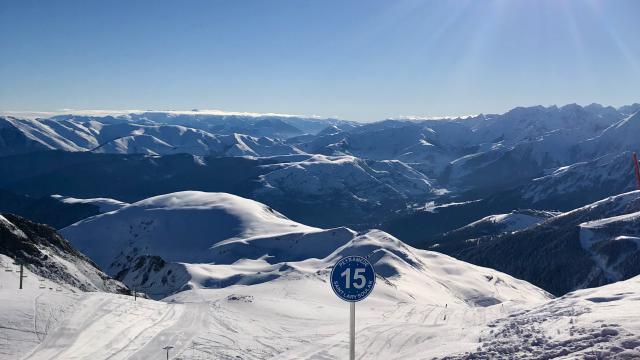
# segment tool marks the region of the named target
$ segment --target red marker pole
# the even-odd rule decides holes
[[[637,154],[634,151],[633,156],[635,171],[636,179],[638,188],[640,191],[640,166],[638,160]]]

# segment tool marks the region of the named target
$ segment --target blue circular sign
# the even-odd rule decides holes
[[[350,302],[357,302],[362,300],[368,296],[373,290],[375,283],[375,271],[373,267],[366,258],[359,256],[346,256],[337,262],[332,269],[330,277],[331,286],[335,294],[343,300]]]

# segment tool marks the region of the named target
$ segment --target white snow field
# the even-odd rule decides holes
[[[398,241],[378,232],[340,248],[324,259],[313,259],[278,265],[282,275],[276,279],[253,285],[236,285],[218,289],[197,289],[181,292],[162,301],[156,301],[104,293],[55,293],[28,282],[28,290],[1,289],[2,302],[12,305],[2,311],[3,323],[16,330],[3,330],[4,345],[0,342],[2,358],[47,359],[151,359],[163,356],[162,346],[175,346],[172,358],[191,359],[298,359],[303,358],[342,359],[347,352],[348,304],[337,299],[329,287],[327,265],[345,253],[368,251],[379,242],[388,242],[387,247],[399,245]],[[357,305],[357,338],[360,359],[425,358],[476,348],[480,332],[488,322],[514,311],[544,302],[549,296],[536,287],[492,270],[469,265],[443,255],[405,247],[401,253],[418,262],[413,266],[383,249],[370,257],[381,275],[372,296]],[[41,321],[53,324],[46,333],[37,330]],[[225,271],[235,271],[232,265]]]
[[[126,285],[151,293],[157,300],[100,292],[81,292],[71,288],[59,288],[45,281],[43,287],[33,274],[28,274],[24,290],[17,290],[17,274],[4,271],[0,273],[0,359],[162,359],[166,354],[162,347],[172,346],[169,359],[345,359],[348,353],[349,305],[335,297],[328,282],[331,266],[345,255],[365,255],[374,266],[378,277],[372,295],[356,305],[356,358],[361,359],[410,359],[455,358],[516,359],[610,355],[634,357],[639,348],[636,301],[640,298],[640,279],[636,278],[597,289],[579,291],[557,299],[537,287],[492,269],[472,265],[439,253],[416,249],[380,230],[371,230],[359,233],[346,228],[320,229],[298,224],[257,202],[226,194],[187,191],[154,197],[82,221],[62,230],[65,235],[99,265],[106,266],[126,255],[130,256],[131,266],[118,268]],[[4,264],[13,260],[3,256]]]

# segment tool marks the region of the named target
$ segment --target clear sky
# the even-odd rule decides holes
[[[615,106],[640,101],[640,0],[471,0],[443,1],[411,0],[253,0],[170,0],[99,0],[0,0],[0,110],[119,109],[212,109],[333,116],[364,121],[411,115],[426,116],[498,113],[519,105],[581,103],[598,102]]]

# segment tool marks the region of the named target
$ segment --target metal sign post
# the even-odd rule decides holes
[[[346,256],[337,262],[332,269],[330,276],[330,283],[335,294],[344,301],[350,302],[350,317],[349,356],[350,360],[355,360],[355,303],[364,299],[371,293],[375,285],[375,271],[373,267],[366,258],[358,256]]]
[[[351,302],[350,305],[350,360],[355,360],[355,302]]]

